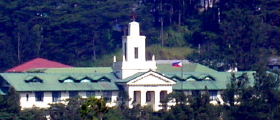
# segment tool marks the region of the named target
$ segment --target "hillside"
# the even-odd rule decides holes
[[[153,46],[148,46],[146,49],[146,59],[150,60],[153,54],[154,54],[157,60],[161,60],[176,59],[183,59],[187,57],[191,54],[192,54],[194,50],[190,48],[186,47],[162,47],[158,45],[151,45]],[[113,61],[113,56],[115,56],[117,57],[117,61],[121,61],[122,59],[121,50],[117,50],[117,51],[111,54],[104,55],[96,60],[97,61],[89,61],[84,64],[85,66],[89,65],[94,66],[111,66]]]

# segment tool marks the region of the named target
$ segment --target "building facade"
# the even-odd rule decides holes
[[[122,37],[122,60],[118,60],[114,56],[112,67],[96,67],[80,68],[76,67],[66,68],[46,68],[34,69],[20,73],[0,73],[0,81],[1,89],[0,93],[5,93],[12,85],[20,96],[20,104],[22,108],[40,107],[45,108],[54,103],[63,103],[69,98],[79,96],[83,98],[94,96],[98,98],[105,98],[108,106],[116,106],[121,102],[125,102],[131,108],[136,105],[146,106],[150,106],[156,111],[162,109],[164,98],[170,93],[177,91],[181,91],[188,95],[199,95],[207,90],[209,92],[211,103],[215,104],[223,102],[221,95],[226,86],[230,81],[231,73],[227,72],[220,72],[199,64],[197,63],[192,63],[186,60],[180,60],[183,64],[181,68],[174,67],[170,64],[179,60],[156,60],[154,55],[150,60],[146,60],[145,47],[145,36],[140,35],[140,26],[138,22],[132,21],[129,25],[128,35]],[[250,81],[253,81],[253,72],[247,72]],[[128,101],[122,101],[123,94],[128,94]],[[175,105],[175,102],[169,101],[168,106]],[[240,75],[245,72],[235,72],[236,76]]]

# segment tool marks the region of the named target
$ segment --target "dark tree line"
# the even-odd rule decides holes
[[[61,0],[57,1],[33,0],[2,0],[0,3],[0,58],[1,70],[3,70],[29,60],[36,57],[42,57],[53,60],[76,66],[91,66],[105,54],[115,53],[121,46],[121,36],[126,34],[127,27],[127,23],[132,20],[132,16],[136,16],[135,19],[141,23],[142,34],[146,35],[148,45],[156,44],[167,47],[190,47],[196,49],[193,55],[188,57],[188,59],[222,70],[232,67],[237,67],[242,70],[249,70],[254,68],[253,66],[268,56],[275,55],[279,55],[280,46],[279,39],[279,20],[280,22],[279,10],[280,0],[124,0],[120,1],[116,0]]]

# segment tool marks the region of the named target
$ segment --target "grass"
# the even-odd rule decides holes
[[[184,59],[194,51],[194,50],[188,47],[162,47],[159,45],[151,45],[153,46],[148,46],[146,49],[146,58],[147,60],[151,60],[152,59],[152,55],[155,55],[156,60],[163,60],[180,59]],[[113,53],[104,55],[100,58],[93,62],[90,63],[93,63],[89,65],[94,66],[104,66],[102,67],[108,66],[112,66],[113,60],[113,56],[116,56],[117,60],[118,61],[122,61],[122,53],[121,49],[119,49]]]

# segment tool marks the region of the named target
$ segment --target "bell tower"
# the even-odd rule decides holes
[[[146,61],[145,50],[145,41],[146,37],[145,36],[141,36],[140,33],[139,27],[139,23],[138,23],[134,21],[130,23],[129,22],[128,32],[128,36],[123,36],[122,44],[123,48],[123,55],[124,55],[127,62],[138,61]]]
[[[116,62],[116,60],[114,60],[113,67],[114,72],[118,75],[119,78],[123,79],[132,75],[139,72],[145,72],[149,70],[156,70],[156,63],[153,56],[153,58],[151,61],[147,61],[146,59],[145,42],[146,37],[140,35],[140,26],[138,22],[132,21],[134,22],[130,22],[128,26],[128,35],[122,37],[122,50],[123,60],[120,62]]]

